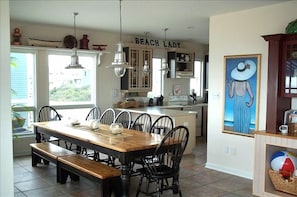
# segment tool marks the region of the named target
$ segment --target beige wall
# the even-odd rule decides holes
[[[224,55],[253,54],[262,54],[260,77],[259,120],[259,130],[265,129],[266,121],[266,111],[267,73],[268,43],[260,36],[268,34],[284,33],[286,25],[297,18],[297,14],[296,9],[297,5],[297,1],[289,2],[250,10],[211,17],[210,22],[210,31],[209,54],[210,58],[209,65],[209,93],[208,124],[207,167],[214,169],[249,178],[253,178],[254,154],[254,138],[222,133],[223,120],[224,80]]]
[[[90,41],[89,44],[89,48],[92,49],[92,44],[106,44],[109,46],[105,49],[110,54],[104,54],[101,59],[100,67],[97,68],[98,90],[97,101],[97,105],[104,109],[111,106],[113,103],[117,103],[121,98],[120,89],[120,79],[114,75],[113,69],[106,69],[105,67],[113,62],[114,52],[116,49],[116,45],[119,41],[119,32],[107,32],[97,31],[85,29],[81,29],[77,28],[77,39],[79,40],[82,38],[83,34],[87,34]],[[33,38],[47,40],[62,40],[67,35],[73,35],[73,27],[64,27],[52,26],[37,24],[30,24],[17,21],[11,21],[11,27],[10,32],[13,32],[14,28],[19,27],[23,36],[21,38],[23,45],[27,45],[27,38]],[[177,81],[170,79],[166,79],[164,85],[165,83],[165,95],[166,99],[170,92],[171,93],[173,89],[173,85],[177,83],[182,85],[183,94],[189,94],[189,79],[181,79]],[[204,59],[204,56],[207,52],[207,46],[199,44],[186,42],[180,45],[185,48],[192,50],[196,53],[196,59]],[[134,35],[123,35],[122,41],[127,43],[131,43],[134,39]],[[155,50],[154,48],[154,57],[164,56],[164,48],[158,48]],[[114,89],[118,91],[118,97],[114,98],[112,96],[112,91],[110,91]],[[38,69],[46,69],[45,66],[47,65],[38,65]]]
[[[0,196],[13,196],[14,189],[13,188],[13,170],[12,145],[11,124],[6,124],[11,121],[10,116],[11,111],[10,110],[10,75],[6,74],[10,72],[10,61],[9,54],[10,46],[9,39],[10,35],[9,28],[10,23],[9,18],[9,1],[0,1],[0,44],[1,42],[0,49],[0,93],[1,97],[0,102],[0,152],[1,150],[0,157]]]

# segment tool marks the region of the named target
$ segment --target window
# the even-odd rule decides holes
[[[88,56],[79,56],[79,63],[86,69],[64,69],[70,62],[69,56],[65,55],[48,55],[49,67],[49,104],[54,106],[69,105],[75,105],[94,104],[95,102],[95,73],[95,67],[96,57]]]
[[[70,62],[70,55],[60,54],[52,54],[54,53],[48,55],[49,93],[49,105],[54,106],[61,115],[63,119],[77,118],[78,119],[84,119],[85,113],[81,113],[82,111],[87,113],[88,110],[95,105],[96,101],[96,66],[97,58],[96,54],[79,54],[79,62],[85,69],[64,69]]]
[[[191,78],[190,81],[190,88],[191,94],[193,89],[198,97],[203,97],[203,76],[202,61],[198,60],[200,61],[194,61],[194,78]]]
[[[153,67],[152,72],[153,72],[152,79],[153,83],[152,84],[152,91],[148,93],[148,97],[150,97],[151,98],[160,96],[162,92],[162,82],[162,72],[160,72],[161,66],[161,62],[162,62],[160,58],[153,58],[153,62],[152,67]]]
[[[35,101],[34,97],[35,97],[35,62],[36,56],[34,52],[25,52],[20,50],[16,50],[11,53],[11,95],[12,117],[12,126],[14,135],[28,134],[32,134],[31,124],[34,120],[34,113],[36,109],[35,105]]]

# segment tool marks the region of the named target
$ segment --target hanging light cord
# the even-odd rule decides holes
[[[74,36],[76,40],[76,16],[79,14],[77,12],[73,12],[74,18]],[[77,48],[77,42],[75,42],[74,48]]]
[[[168,29],[169,28],[164,28],[165,41],[164,39],[165,45],[166,43],[166,33]]]
[[[119,4],[120,12],[120,44],[122,41],[122,17],[121,8],[121,4],[122,0],[120,0],[120,6]]]

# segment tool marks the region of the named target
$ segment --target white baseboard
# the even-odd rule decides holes
[[[240,171],[236,169],[231,168],[227,168],[224,166],[219,165],[207,162],[205,165],[206,168],[218,171],[225,173],[230,174],[244,178],[246,178],[252,180],[253,180],[253,172],[251,173],[249,173],[245,171]]]

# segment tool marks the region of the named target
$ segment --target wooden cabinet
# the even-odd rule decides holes
[[[278,131],[278,127],[283,124],[284,118],[284,111],[291,109],[291,98],[282,96],[281,90],[282,90],[281,86],[282,82],[282,71],[283,67],[282,65],[283,43],[285,35],[283,34],[277,34],[273,35],[266,35],[262,37],[269,42],[268,51],[268,69],[267,92],[267,102],[266,125],[266,131],[273,132]]]
[[[194,77],[194,60],[195,58],[194,53],[193,53],[186,51],[180,50],[176,50],[174,51],[168,51],[168,66],[170,70],[168,73],[167,77],[170,78],[190,78]]]
[[[297,195],[290,194],[280,191],[276,190],[273,184],[269,175],[269,170],[271,169],[270,162],[273,154],[278,151],[288,151],[296,153],[297,149],[297,142],[296,144],[297,138],[294,134],[283,135],[279,133],[272,133],[263,131],[255,132],[255,147],[254,166],[253,189],[253,195],[257,196],[266,197],[292,197]],[[288,186],[291,183],[287,182]],[[286,183],[284,180],[283,182],[285,185]]]
[[[285,97],[296,97],[297,95],[297,34],[286,34],[288,35],[283,35],[282,44],[282,63],[281,61],[282,69],[281,92],[281,95]]]
[[[126,71],[125,75],[121,78],[121,90],[125,90],[131,92],[147,92],[152,90],[152,50],[151,48],[129,47],[124,47],[124,51],[126,55],[127,60],[129,63],[133,68]],[[147,72],[143,72],[145,62],[147,62]]]

